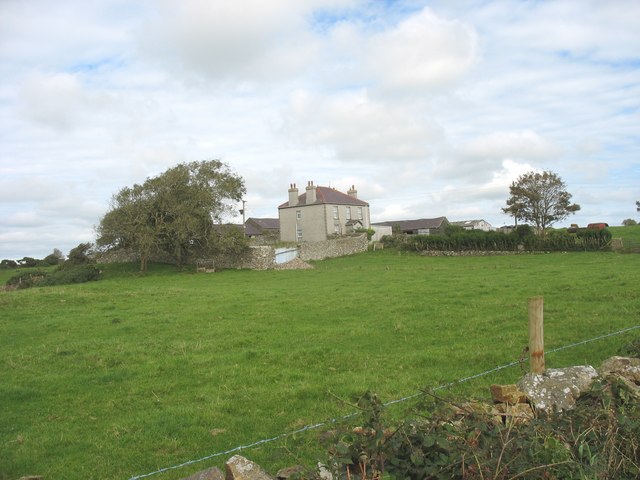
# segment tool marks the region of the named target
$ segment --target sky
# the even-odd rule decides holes
[[[95,241],[95,228],[118,190],[159,174],[178,163],[219,158],[246,181],[246,216],[275,218],[292,182],[302,190],[308,181],[345,191],[354,184],[360,198],[370,203],[372,222],[446,216],[451,221],[483,219],[497,227],[514,223],[504,212],[511,182],[526,172],[550,170],[561,177],[581,210],[556,226],[602,222],[619,226],[625,218],[640,219],[634,203],[640,196],[640,4],[637,0],[514,1],[338,0],[57,0],[1,0],[0,5],[0,258],[44,257],[57,248],[66,253],[81,242]],[[240,215],[228,221],[241,223]]]

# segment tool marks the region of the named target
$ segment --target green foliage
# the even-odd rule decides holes
[[[34,285],[36,286],[49,286],[80,283],[99,280],[101,276],[100,270],[93,265],[87,264],[82,265],[67,266],[64,268],[59,268],[45,276]]]
[[[522,220],[533,223],[538,231],[544,236],[546,229],[556,222],[566,218],[580,209],[580,205],[570,203],[572,195],[566,191],[566,185],[558,175],[549,171],[539,173],[531,171],[522,175],[510,185],[510,197],[506,200],[507,207],[503,208],[503,212],[512,216],[516,220]]]
[[[40,270],[28,270],[11,277],[5,284],[10,287],[13,287],[19,289],[23,289],[30,288],[39,284],[46,276],[47,272]]]
[[[366,480],[385,478],[415,480],[482,479],[505,480],[515,478],[533,479],[544,478],[597,478],[636,479],[640,473],[640,406],[627,385],[613,381],[598,381],[587,394],[580,398],[574,410],[522,422],[511,416],[499,417],[487,406],[471,402],[456,402],[456,406],[440,399],[426,401],[416,411],[417,417],[395,424],[384,418],[384,408],[377,396],[368,392],[359,400],[358,407],[361,411],[362,426],[344,431],[329,451],[331,464],[334,468],[334,478],[343,479],[358,478]]]
[[[89,281],[100,279],[100,270],[93,265],[95,262],[87,255],[93,245],[90,243],[81,243],[70,251],[66,261],[62,261],[63,255],[59,250],[55,249],[54,252],[43,260],[36,260],[35,264],[39,266],[58,266],[53,270],[36,270],[30,269],[12,277],[6,282],[7,286],[14,287],[20,289],[35,287],[59,285],[63,284],[82,283]]]
[[[242,178],[231,172],[228,166],[219,161],[213,160],[179,164],[156,177],[148,178],[143,184],[121,189],[112,199],[112,209],[99,221],[97,245],[103,248],[133,248],[141,257],[141,271],[145,271],[149,257],[155,252],[169,253],[179,267],[199,255],[207,255],[217,251],[247,247],[243,237],[240,247],[229,243],[231,237],[219,234],[215,229],[214,223],[220,223],[224,215],[230,213],[233,207],[227,201],[240,201],[245,190]],[[235,241],[241,241],[236,235]]]
[[[65,260],[64,255],[58,248],[54,248],[53,252],[47,256],[42,260],[43,264],[50,266],[60,265]]]
[[[88,264],[95,263],[89,256],[89,253],[93,245],[87,242],[88,243],[81,243],[77,246],[70,250],[67,259],[63,264],[63,268],[68,268],[72,266],[84,265]]]
[[[636,220],[629,218],[624,220],[623,219],[622,225],[625,226],[633,226],[637,225],[637,224]]]
[[[70,265],[60,266],[53,271],[31,270],[20,273],[10,278],[6,283],[7,286],[14,287],[20,289],[35,287],[50,286],[66,284],[81,283],[100,279],[100,270],[92,265],[84,264],[86,265]]]
[[[371,228],[367,229],[363,228],[359,228],[354,231],[357,233],[365,233],[367,234],[367,238],[370,242],[375,232],[375,230]]]
[[[3,259],[0,263],[0,269],[13,269],[18,267],[19,266],[17,262],[13,260],[7,259]]]
[[[608,248],[611,241],[611,234],[608,229],[596,230],[581,229],[575,234],[568,233],[566,229],[548,230],[547,235],[543,237],[535,235],[532,228],[527,225],[520,225],[512,233],[475,231],[451,229],[444,235],[396,235],[383,237],[382,241],[387,248],[393,247],[408,251],[424,252],[431,251],[470,251],[487,252],[517,251],[521,249],[532,252],[539,251],[596,251]]]
[[[18,263],[19,267],[24,268],[30,268],[39,266],[40,262],[40,260],[30,257],[23,257],[22,259],[18,260]]]

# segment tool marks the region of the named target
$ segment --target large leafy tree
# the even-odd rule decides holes
[[[146,270],[147,261],[152,254],[162,252],[171,256],[177,265],[181,265],[192,256],[213,253],[239,247],[228,243],[228,239],[222,237],[215,224],[220,223],[225,215],[233,210],[232,202],[240,201],[246,191],[241,177],[233,173],[226,164],[216,160],[180,164],[153,178],[149,178],[142,184],[123,188],[113,196],[111,208],[101,220],[97,229],[98,235],[97,244],[102,247],[116,248],[123,247],[135,250],[140,256],[142,272]],[[236,239],[236,244],[244,239]]]
[[[546,228],[554,223],[567,217],[580,209],[579,205],[571,202],[572,195],[567,192],[565,184],[558,175],[550,171],[539,172],[529,172],[522,175],[510,185],[510,197],[506,200],[507,207],[503,208],[503,212],[513,216],[517,225],[518,219],[533,223],[540,234],[544,236]]]

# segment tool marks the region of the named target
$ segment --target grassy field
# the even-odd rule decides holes
[[[212,274],[197,274],[155,265],[148,275],[139,276],[134,265],[104,265],[104,280],[87,284],[0,293],[0,480],[16,479],[27,474],[44,475],[46,479],[126,479],[353,412],[346,403],[369,388],[388,401],[517,360],[527,343],[527,298],[543,294],[545,302],[545,347],[549,350],[640,324],[640,256],[609,253],[540,254],[505,257],[462,257],[432,258],[381,251],[315,263],[313,271],[225,271]],[[309,463],[322,454],[314,430],[243,452],[271,470],[301,462]],[[640,334],[630,332],[547,355],[548,368],[590,363],[595,366]],[[461,386],[456,392],[486,395],[490,382],[517,382],[521,369],[513,367]],[[180,478],[215,464],[222,465],[227,456],[150,477],[163,480]],[[412,407],[409,402],[393,407],[396,415]]]

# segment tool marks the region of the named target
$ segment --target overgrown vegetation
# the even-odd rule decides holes
[[[389,422],[384,415],[384,406],[378,397],[368,392],[359,399],[357,406],[361,411],[362,426],[340,431],[330,448],[330,463],[335,478],[369,480],[384,478],[419,480],[459,480],[564,479],[602,479],[631,480],[640,477],[640,403],[636,395],[625,384],[600,379],[581,397],[573,410],[548,416],[542,414],[534,419],[523,421],[516,416],[498,416],[488,408],[483,409],[467,401],[438,398],[427,393],[426,400],[414,411],[414,418],[397,423]],[[319,478],[311,473],[304,478]]]

